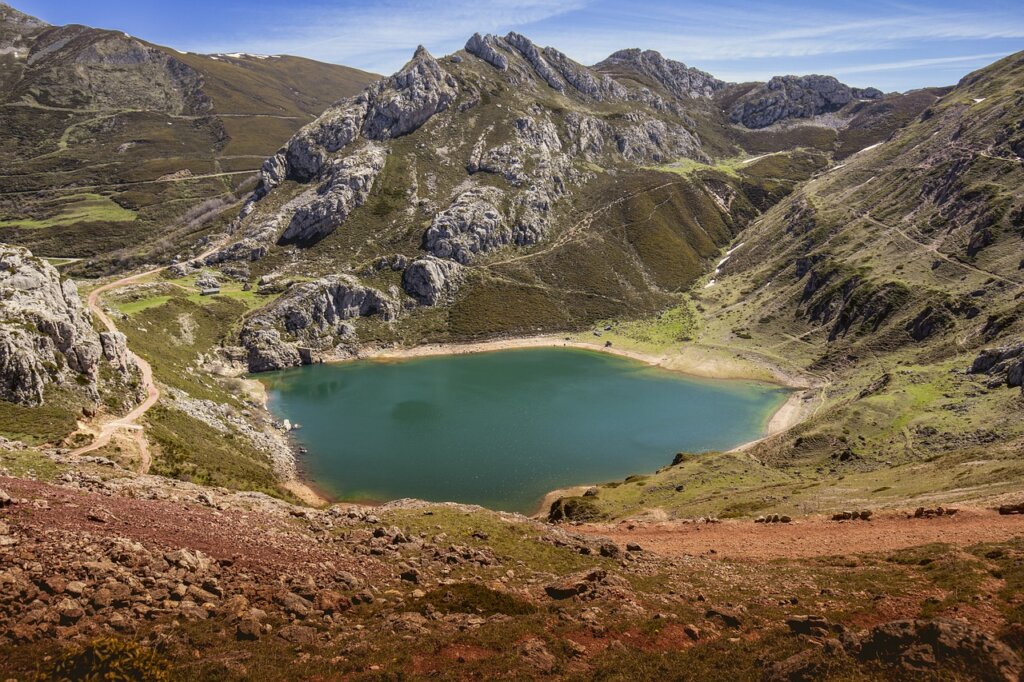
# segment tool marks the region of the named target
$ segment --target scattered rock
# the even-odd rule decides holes
[[[966,623],[946,620],[902,620],[876,626],[857,641],[855,648],[856,654],[861,660],[876,661],[895,667],[907,673],[926,673],[945,661],[958,663],[981,679],[1004,680],[1008,682],[1017,682],[1024,668],[1018,656],[1002,642]]]
[[[742,607],[733,608],[729,607],[720,606],[707,609],[705,613],[705,618],[710,619],[717,619],[729,628],[737,629],[742,626],[744,612]]]

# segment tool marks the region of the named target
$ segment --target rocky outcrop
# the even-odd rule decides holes
[[[539,49],[534,43],[524,36],[514,32],[510,32],[503,39],[513,48],[521,54],[523,58],[527,61],[536,73],[542,79],[553,89],[559,92],[565,91],[565,84],[557,73],[547,62]]]
[[[542,52],[544,57],[551,66],[555,68],[565,81],[577,91],[598,101],[623,100],[627,98],[629,94],[626,88],[608,76],[599,73],[577,63],[555,48],[545,47]]]
[[[432,306],[452,296],[457,289],[461,278],[461,266],[456,262],[431,256],[414,260],[404,271],[402,284],[405,291],[425,305]]]
[[[1020,658],[1005,644],[970,624],[948,620],[901,620],[876,626],[858,640],[851,648],[858,658],[896,667],[906,674],[922,674],[938,668],[940,664],[957,663],[981,679],[1017,682],[1024,671]]]
[[[500,71],[504,71],[508,69],[508,58],[498,50],[495,36],[488,34],[482,36],[477,32],[466,42],[465,49],[468,53],[477,57],[488,63]]]
[[[464,264],[471,262],[474,255],[512,243],[512,233],[498,207],[502,202],[504,193],[495,187],[483,186],[470,189],[460,194],[447,209],[436,215],[426,233],[424,245],[427,251],[441,258],[452,259]]]
[[[414,131],[436,114],[446,110],[458,94],[455,80],[443,70],[437,61],[424,47],[419,46],[410,62],[400,71],[389,78],[379,81],[368,89],[367,94],[370,105],[362,132],[368,139],[381,140],[398,137]]]
[[[241,343],[246,348],[248,369],[252,372],[272,371],[302,365],[302,357],[296,346],[284,341],[279,331],[275,329],[262,329],[248,326],[241,332]]]
[[[369,104],[368,95],[364,93],[354,98],[341,102],[328,110],[316,120],[303,128],[290,140],[283,151],[266,161],[261,172],[262,192],[269,191],[285,178],[306,182],[318,176],[328,156],[345,147],[358,137],[368,110]]]
[[[386,161],[386,151],[375,145],[368,145],[334,163],[330,168],[327,179],[317,188],[307,192],[299,207],[295,210],[280,239],[281,243],[296,243],[309,244],[320,240],[332,232],[345,221],[353,210],[364,203]]]
[[[259,174],[260,182],[251,199],[243,209],[240,217],[245,220],[255,209],[256,203],[287,179],[303,183],[320,180],[319,188],[305,194],[291,206],[292,213],[284,215],[284,209],[277,214],[289,224],[281,238],[284,243],[316,241],[337,228],[355,208],[363,203],[384,163],[386,153],[380,146],[370,145],[340,160],[330,163],[330,157],[360,139],[383,141],[413,132],[433,116],[447,109],[458,95],[457,83],[421,45],[416,51],[411,61],[391,77],[377,81],[359,95],[334,105],[313,122],[304,127],[276,154],[265,161]],[[251,236],[247,235],[247,242],[229,255],[261,257]]]
[[[364,286],[355,278],[349,275],[335,275],[294,285],[280,297],[247,321],[240,335],[241,344],[247,349],[249,370],[255,372],[289,367],[309,362],[312,356],[301,349],[324,350],[347,338],[352,332],[346,320],[374,315],[386,320],[394,320],[399,308],[393,298],[373,288]]]
[[[412,60],[401,70],[390,77],[376,82],[356,97],[341,102],[330,108],[316,120],[303,128],[291,139],[283,150],[266,161],[261,171],[261,187],[258,194],[263,196],[286,178],[306,182],[318,177],[325,166],[328,156],[339,151],[361,136],[378,141],[398,137],[414,131],[434,115],[447,109],[457,94],[456,82],[422,46],[417,49]]]
[[[716,92],[725,88],[728,84],[704,72],[686,65],[680,62],[664,58],[660,53],[652,50],[643,51],[633,48],[616,52],[594,67],[602,71],[619,71],[629,69],[660,84],[670,95],[683,99],[710,97]]]
[[[56,269],[23,248],[0,244],[0,399],[37,406],[43,402],[45,388],[52,383],[84,383],[95,397],[98,367],[103,351],[99,334],[93,329],[88,311],[83,307],[75,283],[69,280],[62,281]]]
[[[589,115],[572,112],[565,117],[568,142],[577,152],[593,160],[610,151],[618,153],[622,158],[635,163],[662,163],[681,158],[705,159],[699,140],[683,126],[671,124],[644,113],[634,112],[625,115],[622,123],[616,125]]]
[[[730,110],[730,119],[735,123],[740,123],[748,128],[763,128],[782,120],[808,118],[836,111],[855,100],[874,100],[882,98],[883,94],[875,88],[860,89],[849,87],[831,76],[809,75],[800,77],[794,76],[775,76],[767,83],[756,87],[742,97]]]
[[[974,361],[969,371],[972,374],[984,374],[989,376],[989,385],[994,388],[1003,385],[1014,387],[1021,387],[1024,392],[1024,343],[1018,343],[1013,345],[999,348],[983,350]]]

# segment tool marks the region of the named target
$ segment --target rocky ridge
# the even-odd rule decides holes
[[[664,57],[657,51],[632,48],[615,52],[593,68],[599,70],[628,69],[659,84],[672,96],[678,98],[707,98],[728,87],[729,84],[716,78],[710,74],[676,61]]]
[[[731,121],[754,129],[766,127],[780,121],[794,119],[805,119],[839,110],[852,102],[860,100],[877,100],[883,98],[883,93],[875,88],[853,88],[842,83],[832,76],[810,75],[806,76],[775,76],[766,84],[758,85],[742,96],[729,113]]]

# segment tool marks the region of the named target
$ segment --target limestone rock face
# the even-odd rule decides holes
[[[594,159],[612,149],[626,159],[638,163],[661,163],[683,157],[699,159],[706,159],[698,139],[681,125],[675,125],[639,112],[627,114],[623,123],[615,126],[589,115],[572,112],[566,116],[566,128],[568,135],[568,145],[583,156]]]
[[[398,137],[414,131],[436,114],[446,110],[458,94],[455,81],[426,49],[420,46],[416,51],[412,60],[400,71],[389,78],[377,82],[368,89],[370,105],[362,133],[371,140],[383,140]]]
[[[485,186],[470,189],[459,195],[449,207],[436,216],[426,234],[425,243],[427,251],[441,258],[449,258],[464,264],[469,263],[475,254],[487,251],[511,243],[512,235],[498,207],[503,197],[503,191],[494,187]]]
[[[80,300],[76,286],[72,280],[62,281],[56,269],[24,248],[0,244],[0,399],[30,405],[42,404],[46,386],[52,383],[82,384],[93,398],[98,395],[97,378],[100,361],[105,356],[126,374],[135,370],[135,364],[128,354],[121,335],[102,336],[93,329],[90,316]]]
[[[508,44],[518,51],[540,77],[554,90],[561,92],[565,89],[565,84],[557,73],[547,62],[539,49],[534,43],[524,36],[511,31],[504,39]]]
[[[240,335],[241,344],[248,350],[248,363],[250,371],[257,372],[299,365],[308,360],[308,354],[304,357],[299,348],[323,350],[349,335],[351,331],[344,322],[354,318],[375,315],[390,321],[397,316],[398,306],[392,298],[376,289],[362,285],[357,279],[349,275],[334,275],[293,286],[280,297],[247,321]]]
[[[334,163],[330,168],[327,179],[315,190],[307,192],[305,203],[295,210],[280,239],[282,243],[309,243],[318,241],[332,232],[347,219],[352,210],[362,205],[371,191],[374,182],[385,164],[386,154],[382,148],[374,145],[367,146]]]
[[[242,333],[241,340],[248,353],[248,369],[252,372],[270,371],[302,365],[302,358],[297,348],[293,345],[285,342],[282,338],[280,332],[275,329],[251,329],[247,327]]]
[[[416,260],[407,267],[403,274],[403,289],[412,296],[426,305],[434,305],[454,294],[457,289],[461,275],[461,266],[455,262],[430,256]]]
[[[397,73],[370,86],[360,95],[337,103],[314,121],[302,128],[287,144],[283,150],[265,162],[261,171],[261,185],[256,196],[261,197],[286,179],[307,182],[319,176],[327,164],[328,156],[344,148],[361,136],[371,140],[385,140],[413,132],[435,114],[447,109],[457,94],[455,81],[425,49],[420,46],[410,62]]]
[[[335,153],[349,144],[358,137],[368,110],[368,99],[366,93],[333,106],[317,119],[300,130],[288,143],[283,153],[283,168],[281,168],[281,152],[264,164],[264,182],[270,181],[274,187],[284,177],[304,182],[314,179],[320,172],[329,154]]]
[[[652,50],[643,51],[635,48],[615,52],[595,67],[601,70],[608,70],[626,68],[631,69],[660,83],[672,95],[681,99],[709,97],[716,92],[725,88],[728,84],[700,70],[689,67],[680,62],[664,58],[660,53]]]
[[[496,39],[493,35],[489,34],[483,36],[476,32],[466,43],[465,48],[467,52],[477,57],[490,64],[499,70],[504,71],[508,69],[508,60],[506,56],[497,50]]]
[[[261,258],[276,238],[286,244],[315,242],[330,233],[345,221],[352,211],[364,202],[386,160],[386,150],[371,143],[342,158],[332,160],[332,156],[360,140],[383,141],[413,132],[433,116],[446,110],[459,94],[456,82],[421,45],[402,70],[371,85],[360,95],[337,103],[293,136],[279,152],[265,161],[259,174],[259,186],[240,213],[243,222],[253,214],[259,201],[287,179],[302,183],[320,182],[318,186],[290,202],[272,217],[249,222],[241,239],[215,253],[214,262]],[[270,235],[286,224],[283,232]]]
[[[542,52],[545,59],[561,75],[564,80],[576,90],[598,101],[619,100],[624,100],[628,98],[628,90],[616,81],[602,74],[593,71],[577,63],[555,48],[545,47]]]
[[[763,128],[781,120],[797,118],[808,118],[822,114],[836,111],[852,101],[859,99],[876,100],[884,95],[878,90],[873,88],[861,89],[849,87],[831,76],[810,75],[801,77],[793,76],[775,76],[767,83],[756,87],[740,99],[730,111],[730,119],[749,128]]]

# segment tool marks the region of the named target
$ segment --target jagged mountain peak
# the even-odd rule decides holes
[[[14,25],[29,28],[41,28],[51,26],[48,23],[38,18],[20,11],[5,3],[0,2],[0,25]]]
[[[730,85],[706,72],[677,61],[666,58],[657,51],[630,48],[615,52],[593,68],[620,80],[633,79],[665,91],[673,97],[682,98],[708,97]]]

